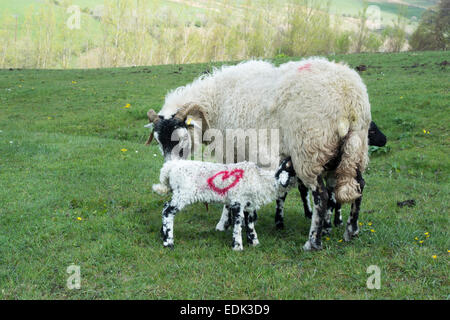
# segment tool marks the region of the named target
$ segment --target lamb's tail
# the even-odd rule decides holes
[[[160,184],[155,184],[152,186],[152,190],[160,195],[164,195],[168,194],[171,190],[169,182],[169,171],[167,167],[165,166],[164,165],[160,172]]]
[[[353,131],[351,128],[344,139],[341,151],[342,153],[341,160],[336,170],[336,177],[337,177],[335,193],[337,201],[343,203],[348,202],[352,202],[361,196],[360,184],[356,180],[358,170],[363,173],[368,162],[368,144],[367,131],[363,130]]]

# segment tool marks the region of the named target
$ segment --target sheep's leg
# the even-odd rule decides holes
[[[283,229],[284,227],[284,205],[287,194],[287,192],[285,192],[281,197],[277,198],[276,203],[277,205],[276,210],[275,221],[275,225],[277,229]]]
[[[322,177],[318,177],[318,185],[315,191],[313,191],[314,205],[312,218],[308,241],[305,244],[303,248],[308,251],[311,250],[318,250],[322,249],[322,244],[321,239],[325,216],[327,211],[328,197],[328,192],[323,183]]]
[[[357,170],[357,175],[356,179],[358,182],[360,186],[361,197],[357,198],[353,203],[352,202],[350,215],[347,222],[346,229],[344,235],[344,239],[345,241],[349,241],[354,237],[358,235],[359,231],[358,220],[362,199],[362,195],[365,184],[365,182],[359,170]]]
[[[222,213],[220,220],[216,226],[216,228],[215,229],[219,231],[224,231],[228,229],[232,222],[232,217],[230,211],[230,209],[228,205],[224,205]]]
[[[244,216],[246,228],[247,242],[249,245],[253,246],[257,246],[259,243],[255,229],[255,223],[257,218],[257,214],[255,209],[252,213],[250,213],[246,211],[244,211]]]
[[[234,228],[233,231],[233,237],[232,246],[233,250],[238,251],[243,250],[242,231],[242,225],[244,221],[244,213],[243,208],[240,203],[235,203],[230,206],[231,213],[233,217]]]
[[[308,189],[299,178],[298,181],[298,188],[300,193],[304,208],[304,211],[305,217],[311,219],[312,217],[312,211],[308,194]]]
[[[324,224],[322,234],[324,235],[328,235],[331,233],[332,229],[332,222],[331,222],[333,211],[335,210],[336,204],[333,189],[334,191],[334,187],[327,187],[328,197],[327,210],[326,215],[324,220]]]
[[[181,209],[176,206],[171,205],[171,202],[166,202],[164,208],[162,212],[162,217],[161,238],[162,238],[164,247],[166,247],[173,248],[174,244],[173,234],[173,230],[174,220],[175,214]]]

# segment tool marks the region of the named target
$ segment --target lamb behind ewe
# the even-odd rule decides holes
[[[173,192],[171,200],[165,204],[162,214],[162,225],[161,232],[164,247],[173,247],[173,227],[175,214],[186,206],[198,202],[220,202],[230,208],[234,224],[232,250],[243,250],[241,230],[244,222],[247,230],[247,239],[250,245],[258,245],[258,240],[254,225],[256,218],[256,211],[262,206],[273,201],[288,188],[292,180],[296,179],[294,170],[290,158],[283,160],[277,171],[270,171],[259,168],[256,164],[249,162],[244,162],[233,164],[222,164],[198,161],[180,160],[172,160],[165,163],[160,172],[160,184],[153,185],[153,190],[162,195]]]

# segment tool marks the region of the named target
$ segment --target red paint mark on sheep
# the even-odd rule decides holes
[[[298,68],[298,71],[301,72],[307,70],[307,71],[311,71],[311,68],[312,64],[310,63],[306,63],[308,64],[303,65]]]
[[[232,188],[237,185],[237,184],[243,176],[244,172],[244,170],[240,169],[235,169],[231,172],[227,171],[221,171],[212,176],[207,179],[208,186],[214,191],[219,194],[222,195],[226,194],[228,190]],[[230,178],[234,177],[235,179],[227,186],[223,188],[220,188],[215,185],[214,180],[214,179],[218,177],[218,176],[222,176],[222,181],[224,181]]]

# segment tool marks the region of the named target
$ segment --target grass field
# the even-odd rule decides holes
[[[331,57],[354,66],[365,64],[369,66],[363,75],[371,100],[373,118],[388,137],[388,147],[372,153],[370,168],[365,176],[366,186],[361,217],[360,237],[349,243],[341,242],[344,227],[335,228],[321,252],[303,252],[302,247],[307,238],[310,221],[305,219],[298,192],[291,191],[286,204],[286,230],[276,231],[274,225],[274,203],[260,210],[257,230],[262,245],[239,252],[231,251],[231,234],[215,232],[214,228],[220,216],[221,206],[212,205],[208,213],[202,204],[189,207],[177,216],[175,226],[175,250],[164,250],[159,236],[161,208],[166,199],[151,193],[151,185],[157,181],[163,160],[156,145],[143,146],[149,131],[143,128],[149,107],[159,109],[168,90],[187,83],[211,67],[205,64],[93,70],[0,70],[0,299],[7,299],[184,299],[226,298],[259,299],[449,299],[449,233],[449,103],[448,70],[436,64],[450,59],[449,52],[350,55]],[[81,290],[68,290],[66,268],[73,264],[81,266]],[[381,290],[366,289],[367,268],[376,264],[381,270]],[[417,206],[398,208],[396,202],[414,198]],[[288,59],[277,59],[276,64]],[[345,217],[349,210],[344,206]]]

